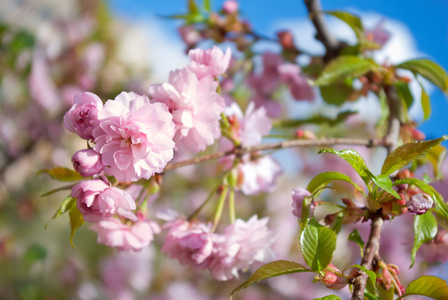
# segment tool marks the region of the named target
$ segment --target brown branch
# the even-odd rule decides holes
[[[370,235],[364,251],[364,255],[361,261],[361,265],[369,270],[371,270],[374,259],[378,256],[380,236],[381,231],[383,223],[383,218],[382,220],[381,214],[376,214],[372,219]],[[360,300],[364,299],[364,291],[366,286],[368,274],[361,270],[358,275],[353,280],[354,287],[352,296],[351,300]]]
[[[340,52],[345,45],[334,37],[329,30],[326,24],[324,16],[322,13],[321,5],[319,0],[304,0],[305,3],[311,19],[317,32],[316,35],[316,39],[322,42],[326,49],[326,54],[324,58],[325,62],[331,60],[338,56]]]
[[[176,163],[167,164],[164,171],[167,171],[179,168],[185,166],[199,163],[231,155],[235,155],[240,156],[249,153],[260,151],[272,150],[299,147],[331,146],[334,145],[358,145],[367,147],[388,146],[384,139],[361,139],[339,138],[327,138],[329,139],[307,140],[290,140],[277,143],[263,144],[255,146],[236,148],[232,150],[223,152],[218,152],[190,159]]]

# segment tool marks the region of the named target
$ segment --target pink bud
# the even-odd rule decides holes
[[[224,13],[229,14],[234,14],[238,12],[238,10],[239,6],[237,1],[232,0],[228,0],[223,3],[223,7],[222,8]]]
[[[76,152],[72,157],[72,161],[74,169],[78,172],[84,177],[89,177],[97,174],[102,171],[104,166],[101,160],[101,155],[92,149],[85,149]]]
[[[302,205],[303,201],[306,196],[311,196],[311,193],[305,189],[300,188],[296,188],[292,190],[292,199],[293,215],[299,218],[301,217]]]
[[[420,215],[425,213],[434,206],[434,202],[432,198],[427,194],[422,193],[418,193],[411,197],[409,201],[406,203],[409,213],[413,214],[414,215]]]

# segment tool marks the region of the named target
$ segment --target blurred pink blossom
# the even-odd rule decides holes
[[[169,228],[168,235],[162,248],[162,251],[169,257],[173,259],[177,259],[181,264],[188,265],[198,268],[203,269],[208,267],[212,258],[212,255],[215,250],[215,243],[219,236],[211,232],[211,224],[189,222],[181,219],[177,219],[166,224],[163,228]]]
[[[224,12],[224,13],[229,14],[234,14],[238,12],[238,10],[239,6],[237,1],[231,0],[226,0],[223,4],[222,8]]]
[[[301,71],[300,67],[295,64],[288,64],[286,63],[278,66],[278,71],[280,75],[281,80],[288,85],[289,85],[291,94],[295,100],[303,100],[312,101],[315,97],[313,89],[308,83],[304,77],[300,75]]]
[[[178,28],[178,31],[184,43],[189,47],[194,47],[199,41],[201,37],[200,33],[199,33],[193,25],[185,25],[187,26],[182,26]]]
[[[389,40],[391,35],[389,31],[384,28],[384,24],[385,20],[384,19],[379,22],[378,23],[373,29],[367,30],[365,32],[366,37],[370,40],[373,41],[382,46]]]
[[[82,93],[78,94],[74,97],[74,103],[68,112],[65,113],[64,118],[64,124],[67,129],[71,132],[76,133],[82,138],[87,140],[93,138],[92,133],[93,129],[99,124],[98,117],[98,113],[103,109],[103,104],[100,98],[96,95],[87,91]]]
[[[238,277],[239,270],[246,271],[253,262],[260,262],[265,263],[271,261],[276,257],[271,247],[275,240],[276,234],[268,230],[267,226],[268,218],[258,219],[257,216],[253,216],[246,222],[238,218],[233,225],[232,224],[225,228],[223,236],[226,237],[217,245],[218,251],[214,256],[209,268],[214,278],[221,281],[228,280],[234,277]]]
[[[173,116],[173,120],[176,125],[176,133],[174,139],[176,143],[176,147],[184,146],[190,151],[194,153],[205,150],[206,146],[213,144],[214,140],[221,135],[219,121],[225,105],[224,100],[216,91],[217,85],[213,78],[208,76],[198,79],[193,71],[187,68],[170,72],[168,83],[158,84],[150,86],[148,91],[154,102],[158,102],[166,104]]]
[[[101,160],[101,155],[92,149],[84,149],[76,152],[72,157],[72,161],[74,169],[78,172],[84,177],[89,177],[97,174],[102,171],[104,166]]]
[[[90,227],[93,231],[97,232],[98,236],[97,242],[111,247],[115,247],[123,251],[139,251],[145,247],[147,247],[153,239],[155,234],[159,233],[160,229],[157,223],[148,220],[144,221],[139,221],[129,226],[114,218],[103,220],[96,224]]]
[[[206,76],[210,76],[215,77],[225,73],[229,65],[231,57],[231,51],[229,47],[224,54],[222,50],[215,46],[212,47],[214,48],[205,50],[199,49],[194,49],[189,51],[189,56],[191,60],[189,67],[196,75],[199,79]]]
[[[96,223],[106,219],[112,218],[116,213],[133,221],[137,221],[137,218],[132,211],[136,209],[136,205],[133,199],[124,191],[115,187],[111,187],[100,179],[94,179],[80,182],[74,186],[71,193],[71,197],[76,198],[77,207],[83,216],[84,220],[89,222]]]
[[[105,170],[106,174],[112,175],[119,181],[136,181],[142,178],[148,179],[157,172],[162,172],[164,167],[173,158],[174,143],[172,139],[174,135],[174,124],[166,106],[159,103],[150,103],[148,98],[134,93],[123,92],[113,100],[108,100],[98,116],[100,123],[93,131],[95,145],[94,149],[102,155],[102,162],[106,166]]]
[[[448,262],[448,231],[442,229],[431,242],[425,243],[420,247],[419,251],[419,255],[424,258],[427,262],[431,263],[438,262]]]

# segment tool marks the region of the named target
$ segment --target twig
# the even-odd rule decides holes
[[[329,61],[338,56],[345,44],[338,40],[332,35],[327,26],[324,17],[322,13],[321,5],[319,0],[304,0],[311,19],[317,32],[316,35],[316,39],[322,42],[326,49],[326,54],[324,58],[325,61]]]
[[[225,156],[234,155],[241,156],[247,153],[269,150],[282,149],[296,147],[332,146],[333,145],[358,145],[367,147],[388,146],[387,142],[383,139],[361,139],[339,138],[327,138],[329,139],[307,140],[290,140],[277,143],[263,144],[255,146],[236,148],[235,149],[223,152],[218,152],[190,159],[176,163],[167,164],[164,170],[164,172],[182,167],[220,158]]]
[[[371,271],[373,261],[375,257],[378,257],[379,243],[380,239],[380,235],[383,223],[383,218],[382,220],[381,214],[377,214],[372,219],[370,235],[364,251],[364,255],[361,261],[361,265]],[[354,278],[353,282],[354,286],[352,297],[352,300],[360,300],[364,299],[364,292],[367,281],[368,274],[363,271],[360,271],[358,276]]]

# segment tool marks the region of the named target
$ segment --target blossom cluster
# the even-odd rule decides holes
[[[71,197],[76,199],[76,206],[84,220],[95,224],[90,228],[98,234],[98,242],[125,251],[138,251],[149,244],[161,230],[157,223],[146,218],[146,209],[140,209],[141,203],[136,203],[129,190],[121,189],[143,179],[148,180],[157,173],[161,173],[175,154],[186,150],[196,153],[203,150],[221,136],[220,120],[223,113],[231,120],[233,131],[231,139],[247,146],[260,144],[263,135],[269,134],[271,123],[263,107],[255,109],[253,103],[249,105],[245,118],[237,105],[233,103],[226,108],[226,101],[218,92],[218,76],[226,72],[231,58],[230,48],[224,52],[216,47],[207,50],[195,49],[189,52],[191,63],[185,68],[172,71],[167,83],[153,84],[148,89],[148,96],[124,91],[114,99],[104,102],[96,95],[87,91],[74,96],[74,104],[64,117],[64,124],[67,129],[87,141],[88,148],[77,152],[72,156],[73,168],[84,177],[90,177],[73,186]],[[162,250],[171,258],[176,258],[182,263],[201,269],[208,268],[217,280],[227,280],[238,275],[238,270],[245,270],[254,262],[266,262],[274,258],[274,253],[270,248],[276,236],[266,228],[267,219],[258,220],[255,215],[246,222],[239,219],[225,228],[222,234],[215,233],[210,224],[194,223],[177,218],[169,222],[163,227],[169,231]],[[245,156],[237,167],[242,179],[241,190],[247,194],[271,191],[275,185],[275,180],[281,172],[278,164],[269,157],[253,157]],[[233,146],[229,140],[221,139],[222,150],[229,150]],[[234,155],[227,157],[229,168],[233,168]]]
[[[222,234],[212,232],[212,225],[203,223],[192,222],[180,219],[176,219],[167,223],[164,227],[169,228],[168,236],[162,249],[165,254],[171,258],[175,258],[182,264],[191,266],[200,269],[209,269],[214,278],[221,281],[228,280],[234,277],[238,277],[239,270],[247,270],[252,263],[257,262],[267,262],[275,259],[275,253],[270,248],[274,241],[276,236],[274,232],[268,230],[266,225],[268,221],[267,217],[259,220],[256,216],[252,216],[247,222],[239,219],[225,228]]]

